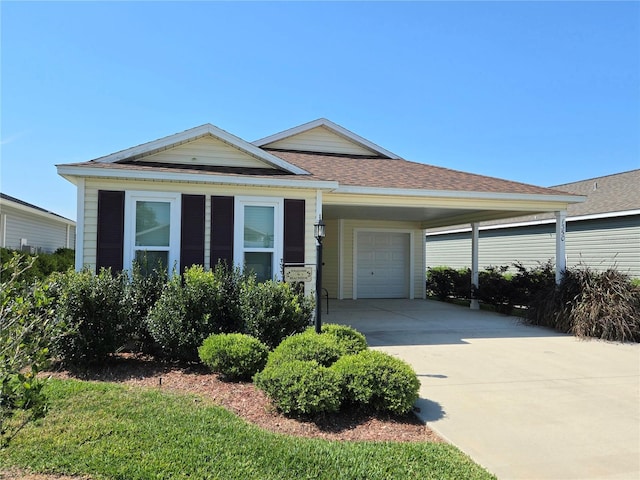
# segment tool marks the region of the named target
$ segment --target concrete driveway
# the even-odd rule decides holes
[[[547,329],[522,325],[517,318],[426,300],[345,300],[330,302],[330,313],[323,315],[323,322],[350,325],[364,333],[370,345],[406,360],[414,367],[421,381],[419,416],[436,432],[466,453],[500,479],[623,479],[636,480],[640,478],[640,345],[580,340]]]

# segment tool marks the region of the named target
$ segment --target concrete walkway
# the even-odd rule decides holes
[[[580,340],[542,328],[522,325],[517,318],[426,300],[335,300],[330,303],[330,312],[323,315],[323,322],[351,325],[365,334],[370,345],[406,360],[414,367],[421,381],[419,416],[434,430],[501,479],[623,479],[640,480],[640,345]]]

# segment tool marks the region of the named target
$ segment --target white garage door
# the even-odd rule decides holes
[[[375,232],[363,231],[357,233],[356,273],[357,277],[357,298],[409,298],[409,253],[410,237],[408,233],[386,232]]]

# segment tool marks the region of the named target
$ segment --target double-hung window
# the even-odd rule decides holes
[[[125,198],[124,268],[132,268],[134,261],[139,263],[144,269],[165,268],[170,272],[179,265],[180,239],[180,194],[157,192],[141,192],[127,191]]]
[[[279,277],[279,267],[282,256],[283,199],[247,197],[235,197],[234,238],[234,264],[244,266],[245,271],[254,273],[258,281],[265,281]]]

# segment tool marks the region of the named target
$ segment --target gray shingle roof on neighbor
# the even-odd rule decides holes
[[[561,190],[572,194],[586,196],[587,200],[582,203],[570,204],[567,209],[567,218],[610,213],[640,210],[640,169],[554,186],[550,188],[557,190]],[[487,222],[482,222],[481,226],[536,221],[555,218],[553,214],[545,213],[544,214],[523,216],[506,220]]]

